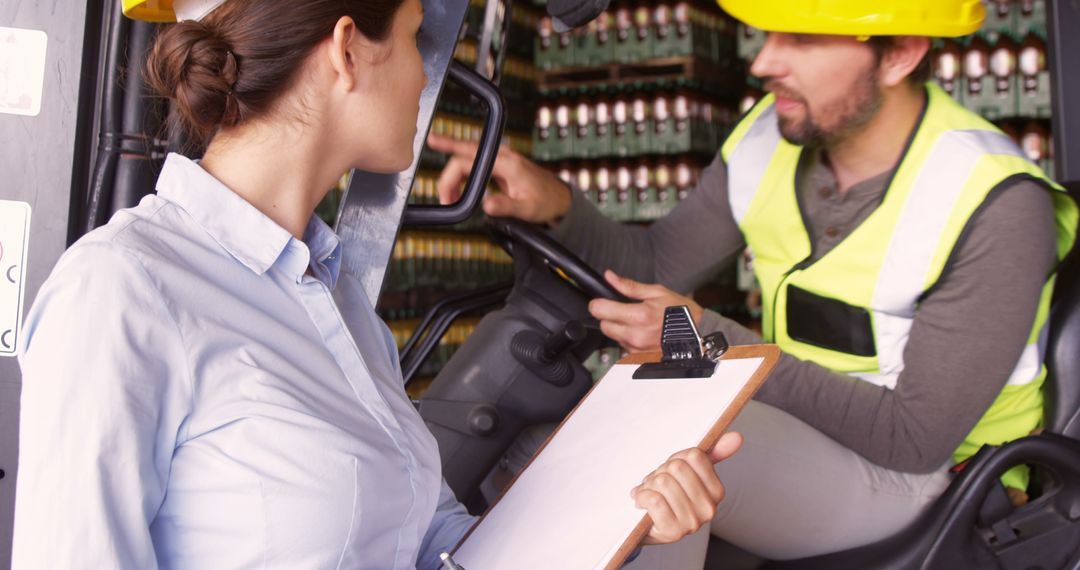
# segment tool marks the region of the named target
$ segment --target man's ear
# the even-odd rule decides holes
[[[926,37],[914,36],[899,36],[894,38],[892,44],[883,52],[879,69],[879,79],[882,85],[890,88],[904,83],[926,56],[930,48],[930,39]]]

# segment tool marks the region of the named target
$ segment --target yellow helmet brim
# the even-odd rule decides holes
[[[958,37],[971,34],[980,29],[987,13],[981,0],[877,0],[870,2],[863,0],[717,0],[722,9],[738,20],[752,27],[771,32],[843,35],[854,36],[894,36],[907,35],[933,37]]]
[[[173,6],[172,0],[122,0],[123,12],[127,17],[135,20],[158,23],[171,23],[176,21],[176,17]]]

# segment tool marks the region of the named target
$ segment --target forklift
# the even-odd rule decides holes
[[[134,205],[151,189],[166,152],[183,146],[184,134],[168,130],[168,108],[151,98],[139,77],[159,25],[124,19],[118,1],[90,0],[58,9],[51,3],[36,0],[0,5],[0,66],[0,82],[15,58],[34,69],[19,82],[0,83],[0,177],[9,182],[0,194],[0,249],[0,323],[3,347],[16,345],[21,317],[62,252],[87,232],[105,223],[115,211]],[[511,219],[488,219],[492,238],[513,256],[514,282],[444,299],[431,309],[400,354],[404,380],[410,383],[456,317],[494,306],[415,404],[440,445],[444,476],[457,495],[475,514],[487,507],[480,485],[523,430],[534,425],[561,421],[593,384],[582,362],[606,341],[586,309],[588,301],[597,297],[627,301],[586,264],[537,227]],[[853,568],[1080,568],[1080,350],[1080,262],[1074,254],[1062,267],[1056,288],[1049,350],[1045,432],[998,447],[983,447],[926,513],[901,533],[875,544],[804,560],[762,563],[763,567],[780,569]],[[487,0],[476,68],[453,61],[470,0],[422,0],[428,17],[418,40],[429,82],[422,95],[412,167],[395,175],[352,171],[334,227],[343,241],[343,266],[359,278],[373,306],[379,301],[399,228],[457,224],[477,212],[493,166],[505,121],[505,104],[498,88],[501,52],[508,40],[510,0]],[[407,206],[422,150],[445,84],[458,83],[486,112],[480,150],[460,202],[449,206]],[[1066,102],[1080,100],[1080,66],[1066,55],[1080,53],[1080,37],[1067,31],[1080,29],[1080,4],[1074,0],[1048,1],[1057,179],[1080,197],[1080,108]],[[13,350],[0,351],[0,569],[9,567],[17,469],[20,374]],[[549,0],[546,7],[559,32],[584,27],[606,9],[610,0]],[[1013,509],[997,481],[1001,473],[1020,463],[1034,466],[1030,503]],[[10,84],[27,92],[11,95]]]

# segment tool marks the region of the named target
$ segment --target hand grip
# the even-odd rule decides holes
[[[479,148],[464,191],[459,201],[451,205],[443,206],[408,206],[404,213],[404,224],[414,226],[455,225],[469,218],[479,206],[492,172],[498,154],[506,119],[505,104],[499,91],[492,83],[463,64],[454,60],[448,68],[448,78],[457,83],[483,102],[488,112],[479,143]]]

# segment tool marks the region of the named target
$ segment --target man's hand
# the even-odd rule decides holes
[[[487,215],[495,217],[512,217],[534,223],[549,224],[566,215],[570,208],[571,200],[570,188],[553,174],[504,145],[500,150],[491,176],[502,192],[488,194],[483,201],[483,209]],[[431,133],[428,138],[428,145],[431,149],[452,155],[436,184],[441,204],[451,204],[459,199],[463,185],[471,170],[478,148],[476,143],[461,141]]]
[[[593,299],[589,305],[589,312],[600,321],[602,332],[630,352],[660,351],[663,314],[668,306],[688,305],[695,324],[701,320],[704,309],[692,299],[674,292],[664,286],[656,284],[645,284],[619,276],[609,270],[605,272],[605,279],[618,291],[628,297],[642,302],[633,304],[621,303],[605,299]]]
[[[643,480],[631,493],[636,505],[647,510],[653,524],[642,544],[664,544],[674,542],[698,530],[715,516],[717,506],[724,497],[724,488],[715,471],[714,464],[733,455],[742,444],[741,434],[732,432],[723,435],[708,454],[694,447],[677,453]]]

